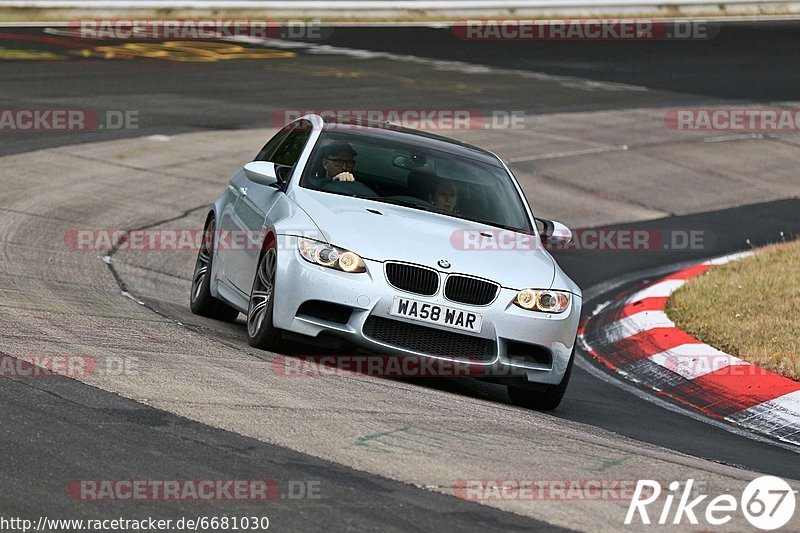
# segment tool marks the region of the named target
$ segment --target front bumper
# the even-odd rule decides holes
[[[485,376],[523,378],[529,382],[554,385],[561,381],[573,350],[581,311],[581,297],[573,295],[569,309],[559,314],[548,314],[523,310],[512,303],[518,290],[501,288],[498,297],[486,307],[455,303],[444,298],[441,288],[435,295],[429,297],[404,292],[390,286],[384,275],[383,263],[366,259],[367,273],[349,274],[309,263],[300,256],[295,247],[290,246],[279,255],[273,324],[280,329],[311,337],[322,334],[333,335],[372,353],[384,355],[413,355],[446,361],[468,362],[471,368],[483,368]],[[456,356],[440,356],[409,349],[365,335],[365,324],[370,316],[422,326],[443,332],[457,333],[486,340],[492,347],[492,355],[479,361],[463,359]],[[390,315],[391,306],[395,295],[481,314],[483,321],[480,333],[476,334]],[[298,312],[304,303],[312,300],[335,303],[353,309],[348,320],[342,323]],[[542,352],[550,352],[547,360],[521,360],[508,352],[518,353],[518,343],[533,345]]]

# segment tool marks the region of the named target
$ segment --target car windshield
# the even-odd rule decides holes
[[[366,132],[326,130],[322,133],[301,179],[300,186],[329,193],[352,196],[418,209],[523,232],[532,231],[527,213],[511,178],[502,166],[466,156],[427,147],[433,143],[407,144],[397,139],[401,136],[375,136]]]

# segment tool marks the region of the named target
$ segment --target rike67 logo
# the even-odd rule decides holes
[[[693,494],[694,479],[688,479],[682,487],[680,482],[674,481],[667,486],[669,491],[663,498],[663,506],[659,513],[653,504],[662,498],[662,485],[656,480],[639,480],[636,487],[624,521],[625,525],[630,525],[639,521],[647,526],[654,522],[659,525],[699,524],[698,517],[704,519],[707,524],[717,526],[727,524],[740,511],[752,526],[761,530],[775,530],[784,526],[792,519],[796,503],[795,492],[787,482],[775,476],[762,476],[752,481],[747,485],[738,499],[733,494],[721,494],[709,500],[707,494]],[[652,505],[649,511],[654,513],[652,520],[647,508]]]

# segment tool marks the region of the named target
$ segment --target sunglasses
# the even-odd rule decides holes
[[[355,165],[356,161],[353,159],[341,159],[325,158],[328,160],[332,162],[335,166],[340,167],[347,166],[352,167]]]

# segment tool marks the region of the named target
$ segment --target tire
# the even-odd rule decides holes
[[[277,251],[274,241],[262,254],[258,264],[251,292],[247,318],[247,333],[248,343],[254,347],[269,351],[277,352],[283,350],[284,342],[281,331],[273,326],[274,295],[275,279],[277,267]]]
[[[573,348],[565,373],[561,381],[558,385],[549,385],[545,390],[540,391],[519,387],[508,386],[507,389],[509,397],[512,403],[517,406],[535,410],[548,411],[555,410],[561,402],[566,391],[570,378],[575,356],[575,348]]]
[[[214,254],[213,237],[215,230],[215,222],[212,217],[207,223],[193,273],[190,300],[190,308],[193,313],[202,316],[227,322],[234,322],[239,314],[238,310],[213,297],[210,291],[210,275]]]

